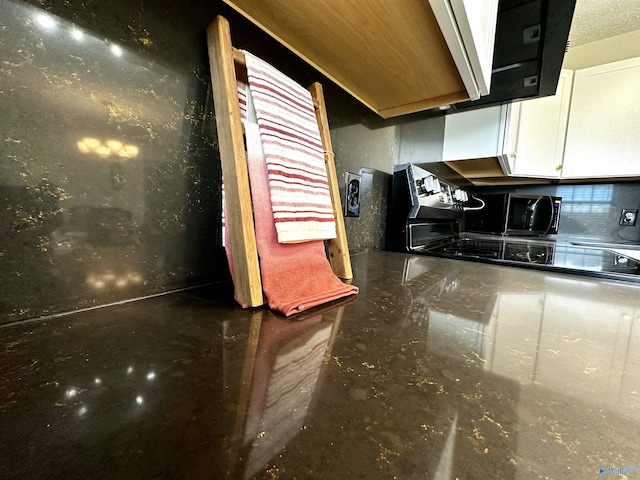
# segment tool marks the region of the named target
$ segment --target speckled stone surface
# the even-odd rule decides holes
[[[0,327],[0,479],[149,479],[153,478],[200,479],[325,479],[329,478],[404,479],[592,479],[628,467],[628,478],[633,478],[640,463],[640,351],[640,286],[624,283],[384,251],[353,256],[354,283],[360,287],[359,296],[287,319],[262,310],[242,310],[233,303],[228,285],[222,284],[54,319]]]
[[[0,3],[0,249],[0,323],[77,309],[168,290],[207,279],[229,278],[221,248],[221,178],[206,61],[206,43],[189,29],[190,17],[185,13],[183,21],[174,21],[172,41],[162,31],[171,12],[159,6],[145,11],[143,2],[112,2],[100,5],[74,1],[25,2],[8,0]]]

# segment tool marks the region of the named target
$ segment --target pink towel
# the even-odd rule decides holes
[[[310,92],[265,62],[244,51],[249,85],[266,160],[271,203],[279,243],[295,243],[336,237],[335,221],[324,159],[324,152]]]
[[[266,164],[257,124],[246,122],[245,127],[247,146],[247,157],[254,213],[256,239],[259,257],[263,291],[269,307],[287,316],[336,299],[359,293],[357,287],[345,284],[334,274],[327,259],[323,240],[292,244],[279,244],[272,213]],[[233,275],[232,252],[228,251],[231,270]],[[231,243],[225,242],[229,250]]]

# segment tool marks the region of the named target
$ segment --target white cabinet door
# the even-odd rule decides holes
[[[479,2],[475,0],[428,0],[468,93],[471,99],[478,99],[480,95],[485,95],[489,94],[498,10],[498,0],[487,0]]]
[[[611,177],[640,176],[640,57],[579,70],[575,74],[571,108],[567,134],[562,177],[567,178]]]
[[[514,140],[509,149],[505,151],[511,170],[511,175],[518,176],[550,178],[559,178],[562,171],[563,158],[573,79],[573,70],[562,70],[559,80],[556,95],[517,102],[512,105],[512,114],[509,119],[509,124],[515,127]]]
[[[505,129],[505,122],[506,108],[502,106],[495,106],[447,115],[445,119],[445,128],[443,150],[443,161],[449,161],[495,157],[502,154]]]

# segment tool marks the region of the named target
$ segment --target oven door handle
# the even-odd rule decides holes
[[[544,234],[548,234],[552,227],[554,222],[554,205],[553,198],[550,196],[546,196],[549,202],[550,212],[550,217],[549,224]]]

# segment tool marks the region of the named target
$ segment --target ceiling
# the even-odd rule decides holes
[[[569,38],[572,47],[589,43],[636,30],[640,30],[640,0],[577,0],[575,11]]]

